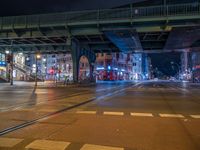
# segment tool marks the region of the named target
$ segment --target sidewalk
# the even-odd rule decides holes
[[[69,88],[78,87],[83,87],[92,86],[96,84],[97,83],[72,83],[64,84],[64,82],[47,81],[46,81],[44,82],[37,82],[37,88],[47,88],[62,87],[71,87]],[[13,86],[10,85],[10,83],[0,83],[0,88],[7,88],[11,87],[16,88],[34,88],[35,86],[35,82],[31,82],[19,81],[14,81]]]

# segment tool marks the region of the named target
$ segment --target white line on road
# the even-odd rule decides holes
[[[200,119],[200,115],[189,115],[193,118],[196,119]]]
[[[86,144],[79,150],[124,150],[124,148],[114,147],[106,146],[94,145],[90,144]]]
[[[123,116],[124,114],[124,112],[105,112],[102,114],[107,115],[114,115]]]
[[[82,114],[96,114],[96,111],[78,111],[75,113]]]
[[[131,113],[131,116],[144,117],[153,117],[153,114],[151,113],[137,113],[133,112],[135,113]]]
[[[185,118],[183,115],[179,114],[160,114],[159,113],[160,117],[164,117],[177,118]]]

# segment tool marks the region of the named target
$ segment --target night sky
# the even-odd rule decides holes
[[[127,4],[133,2],[144,1],[146,0],[47,0],[1,0],[0,5],[0,16],[11,16],[28,14],[43,13],[63,12],[64,11],[84,10],[92,9],[105,8],[109,8],[116,7],[118,6]]]

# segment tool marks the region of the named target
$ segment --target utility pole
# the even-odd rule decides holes
[[[11,45],[10,56],[10,84],[12,87],[13,83],[13,72],[14,68],[13,70],[14,65],[13,67],[14,63],[14,57],[12,48],[13,42],[14,41],[11,41]]]
[[[10,62],[10,84],[12,87],[13,83],[13,70],[14,66],[12,65],[14,65],[14,61],[13,58],[14,60],[13,56],[13,52],[11,50],[10,59],[11,59]]]
[[[40,54],[36,54],[36,66],[35,79],[35,87],[37,87],[37,83],[38,75],[38,61],[41,57],[41,55]]]
[[[36,63],[35,76],[35,87],[37,87],[37,74],[38,70],[37,59],[37,55],[36,58]]]

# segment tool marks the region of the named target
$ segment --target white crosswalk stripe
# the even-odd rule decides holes
[[[11,148],[20,143],[24,140],[23,139],[9,138],[0,138],[0,147],[2,147],[6,148],[7,146],[7,148]]]
[[[132,114],[131,112],[131,116],[142,117],[153,117],[153,114],[151,113],[137,113],[133,112]]]
[[[123,116],[124,114],[124,112],[105,112],[102,114],[107,115],[112,115]]]
[[[167,119],[167,117],[172,118],[185,118],[183,115],[179,114],[159,114],[161,118],[162,117],[166,117]]]
[[[25,147],[27,149],[31,149],[46,150],[64,150],[68,147],[70,143],[68,142],[57,141],[43,140],[36,140],[34,141]]]
[[[124,148],[114,147],[107,146],[93,145],[89,144],[85,144],[81,149],[82,150],[124,150]]]

